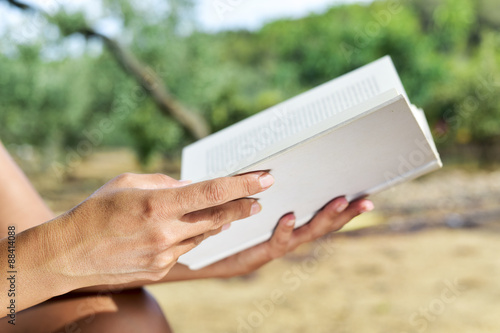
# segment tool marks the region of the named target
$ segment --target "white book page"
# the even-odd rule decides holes
[[[231,174],[263,158],[297,142],[303,132],[327,120],[329,124],[340,123],[360,112],[367,110],[366,103],[370,101],[380,100],[381,94],[394,89],[407,98],[406,93],[390,57],[387,56],[275,106],[216,133],[183,149],[182,178],[196,181],[214,178]],[[395,95],[393,93],[382,97],[389,99]]]

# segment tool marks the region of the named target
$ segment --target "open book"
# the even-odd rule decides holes
[[[233,223],[230,229],[207,239],[197,247],[179,258],[179,262],[193,269],[198,269],[269,239],[280,217],[289,212],[295,212],[297,228],[307,223],[320,208],[333,198],[345,195],[348,200],[353,200],[385,189],[398,183],[410,180],[441,167],[442,165],[423,111],[410,104],[405,91],[390,57],[386,56],[374,62],[270,108],[184,148],[182,164],[182,178],[197,181],[261,170],[269,170],[275,179],[275,184],[268,190],[258,195],[263,208],[259,214]]]

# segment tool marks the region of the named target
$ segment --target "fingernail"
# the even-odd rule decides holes
[[[259,177],[259,181],[261,186],[263,189],[267,189],[268,188],[274,184],[274,177],[268,173],[264,173]]]
[[[343,201],[339,203],[338,202],[335,208],[335,210],[337,213],[341,213],[342,212],[348,207],[349,203],[347,201]]]
[[[254,215],[260,212],[262,208],[260,204],[257,201],[253,203],[251,207],[250,216]]]
[[[295,218],[290,218],[292,219],[287,220],[285,224],[288,227],[292,227],[294,226],[296,221]]]
[[[221,230],[224,231],[230,228],[231,224],[230,223],[228,224],[223,225]]]
[[[374,204],[370,201],[365,201],[361,206],[360,212],[361,211],[363,213],[371,211],[374,209]]]

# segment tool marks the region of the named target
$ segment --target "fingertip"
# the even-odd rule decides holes
[[[263,190],[267,189],[273,185],[275,180],[274,181],[274,177],[271,174],[267,172],[263,172],[259,177],[259,181],[260,185]]]
[[[252,216],[258,214],[262,209],[262,207],[260,203],[256,200],[252,203],[251,207],[250,216]]]
[[[286,215],[282,218],[281,222],[285,227],[289,228],[293,228],[295,225],[296,219],[294,214],[292,213]]]
[[[247,196],[262,192],[268,189],[273,185],[275,181],[274,177],[270,174],[269,170],[263,170],[259,171],[254,171],[246,173],[239,174],[234,177],[246,177],[246,186],[248,186],[250,190],[248,191]],[[231,176],[227,178],[232,178]]]
[[[364,213],[372,211],[375,207],[373,203],[374,202],[372,202],[368,200],[363,200],[359,205],[359,211],[360,213]]]
[[[330,210],[334,212],[339,213],[343,212],[349,205],[349,203],[345,197],[341,197],[334,199],[331,203],[327,205],[326,210]]]

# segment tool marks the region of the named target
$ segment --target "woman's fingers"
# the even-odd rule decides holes
[[[175,247],[170,250],[173,251],[175,260],[182,255],[193,249],[200,244],[204,240],[209,237],[208,236],[207,234],[201,234],[185,240],[176,245]]]
[[[253,248],[245,251],[247,255],[245,258],[248,264],[254,267],[258,267],[275,258],[281,257],[288,252],[288,245],[293,233],[295,222],[295,216],[292,214],[286,214],[279,222],[271,239],[267,243],[260,244]],[[248,211],[248,205],[250,205],[250,214],[243,214],[243,218],[260,212],[261,208],[259,203],[253,199],[240,199],[220,206],[207,209],[200,211],[187,214],[184,219],[192,223],[211,215],[218,209],[235,212],[236,217],[242,211]],[[176,245],[175,250],[176,258],[196,247],[204,240],[211,236],[215,235],[229,228],[230,223],[222,223],[222,226],[216,229],[197,236],[192,237],[183,241]],[[233,220],[232,218],[227,220]]]
[[[195,236],[185,240],[176,245],[174,251],[174,255],[176,259],[182,255],[193,249],[206,239],[219,233],[229,228],[230,224],[225,224],[223,226],[200,235]]]
[[[208,230],[216,230],[232,222],[243,219],[261,212],[261,206],[256,199],[239,199],[214,207],[207,208],[199,211],[189,213],[180,218],[180,221],[187,223],[190,230],[188,234],[190,237],[198,234],[204,233]]]
[[[276,258],[281,257],[289,251],[289,244],[293,234],[295,220],[295,216],[292,214],[287,214],[280,219],[271,239],[264,243],[259,244],[251,248],[237,254],[227,259],[230,260],[228,271],[237,272],[236,275],[245,274],[251,272]]]
[[[158,199],[163,201],[166,195],[171,195],[173,192],[178,212],[183,215],[191,212],[205,209],[211,207],[218,206],[231,201],[253,195],[263,191],[271,187],[274,182],[274,178],[268,172],[257,172],[231,177],[225,177],[198,183],[174,189],[169,189],[167,193],[163,193],[160,189]]]
[[[222,227],[215,230],[199,235],[186,239],[162,252],[157,254],[153,259],[148,268],[149,271],[154,273],[156,277],[153,276],[152,279],[156,280],[165,276],[172,267],[177,261],[180,256],[195,248],[197,246],[204,240],[209,237],[217,234],[222,231]]]
[[[295,231],[291,241],[291,248],[294,249],[300,244],[314,240],[330,232],[340,230],[341,228],[355,217],[365,212],[371,211],[374,207],[371,201],[364,199],[357,200],[349,204],[345,198],[341,197],[333,200],[328,204],[307,224]]]
[[[289,250],[290,241],[292,237],[294,229],[295,223],[295,216],[292,214],[288,214],[281,218],[277,225],[272,237],[267,243],[268,249],[269,259],[275,259],[284,256]]]
[[[175,252],[180,255],[190,250],[195,247],[205,239],[221,232],[229,227],[230,223],[256,214],[261,211],[261,206],[256,199],[241,199],[232,201],[219,206],[209,208],[184,215],[179,221],[183,223],[175,228],[183,239],[176,239],[178,251]]]

